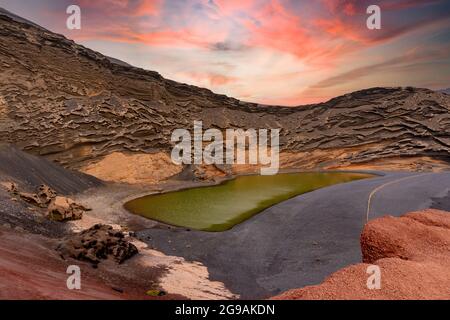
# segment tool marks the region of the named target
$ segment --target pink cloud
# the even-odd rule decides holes
[[[136,1],[124,0],[104,0],[100,1],[84,0],[79,0],[78,2],[81,7],[90,10],[96,11],[111,16],[134,16],[157,15],[160,11],[160,9],[165,0],[140,0]]]
[[[420,21],[415,25],[389,26],[376,33],[369,33],[365,27],[367,0],[323,0],[319,1],[332,15],[318,11],[307,17],[288,9],[288,0],[214,0],[215,7],[206,0],[189,0],[176,8],[175,16],[179,25],[171,25],[173,20],[165,20],[164,0],[106,0],[99,2],[88,0],[80,0],[80,4],[87,9],[88,16],[92,16],[83,32],[76,35],[78,40],[97,39],[134,43],[138,42],[154,46],[192,47],[207,48],[230,39],[236,40],[234,28],[240,26],[241,33],[237,41],[246,47],[254,47],[267,48],[292,54],[310,63],[321,65],[332,65],[336,58],[353,50],[387,41],[432,22],[434,17],[424,21]],[[391,10],[422,5],[417,0],[407,0],[395,1],[385,0],[379,2]],[[204,16],[195,16],[194,12],[200,7],[204,10]]]
[[[245,24],[250,33],[248,45],[253,46],[258,46],[276,49],[285,52],[289,52],[301,57],[305,57],[311,52],[314,40],[308,36],[308,32],[302,26],[300,17],[288,12],[278,0],[271,0],[256,13],[253,16],[258,22],[246,20]]]
[[[358,51],[371,52],[374,65],[384,58],[386,47],[392,44],[398,45],[397,50],[407,50],[408,38],[403,36],[418,30],[424,30],[431,25],[437,30],[440,24],[448,28],[448,14],[438,11],[412,18],[404,13],[410,10],[424,10],[444,0],[421,1],[417,0],[377,0],[383,11],[383,30],[372,32],[365,27],[367,18],[366,7],[373,2],[369,0],[321,0],[311,3],[305,0],[300,6],[298,0],[133,0],[79,0],[84,15],[82,31],[76,32],[61,31],[78,40],[94,42],[99,39],[108,42],[142,44],[139,50],[145,51],[145,45],[153,48],[147,52],[169,52],[182,61],[198,61],[202,56],[202,67],[191,65],[164,66],[165,75],[177,77],[195,84],[214,88],[243,97],[257,97],[261,102],[294,104],[298,102],[316,102],[336,94],[332,81],[357,83],[366,70],[357,68],[365,63]],[[271,80],[275,82],[285,82],[294,86],[292,95],[285,97],[288,89],[278,88],[279,93],[264,97],[265,93],[258,85],[270,87]],[[280,57],[285,57],[293,66],[295,73],[286,78],[286,68],[277,62]],[[213,65],[222,61],[233,65],[233,77],[226,70]],[[266,68],[271,68],[268,79],[260,80]],[[353,63],[356,70],[346,74]],[[385,45],[381,51],[377,51],[381,44]],[[311,77],[310,83],[303,79]],[[405,39],[403,44],[396,40]],[[167,59],[169,65],[173,57]],[[140,56],[138,61],[145,61]]]
[[[214,2],[216,3],[219,8],[221,13],[225,15],[229,15],[233,13],[240,12],[248,12],[255,7],[257,1],[253,0],[215,0]]]
[[[152,15],[157,15],[160,11],[161,5],[163,4],[163,0],[142,0],[137,6],[135,10],[135,16]]]
[[[238,80],[236,77],[232,77],[220,74],[213,73],[191,72],[190,72],[182,74],[190,78],[191,78],[197,82],[206,82],[211,86],[215,87],[220,86],[222,86],[236,82]]]

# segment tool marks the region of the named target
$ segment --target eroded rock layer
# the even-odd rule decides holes
[[[294,108],[265,106],[243,102],[199,88],[164,79],[157,73],[115,63],[103,55],[78,45],[64,37],[22,22],[18,22],[0,13],[0,141],[17,144],[22,149],[41,155],[73,168],[83,167],[114,152],[127,152],[144,153],[171,150],[171,131],[176,128],[192,128],[194,120],[203,120],[205,128],[217,128],[223,130],[229,128],[281,128],[281,142],[283,151],[298,152],[319,152],[325,156],[310,158],[308,167],[338,166],[400,156],[425,156],[448,159],[450,148],[450,96],[425,89],[403,88],[374,88],[342,96],[325,103]],[[339,157],[333,157],[334,151],[346,148],[350,151]]]

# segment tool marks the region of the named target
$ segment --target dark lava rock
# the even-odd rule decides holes
[[[78,260],[91,262],[95,266],[99,264],[102,260],[106,260],[110,257],[120,264],[129,259],[138,253],[138,248],[126,240],[123,233],[115,230],[110,226],[98,224],[89,229],[85,230],[78,234],[66,238],[62,242],[57,248],[57,249],[63,257],[70,257]]]

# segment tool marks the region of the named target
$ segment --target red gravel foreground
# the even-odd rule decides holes
[[[436,210],[426,210],[426,211],[410,213],[398,218],[388,216],[371,221],[365,227],[361,236],[361,244],[363,263],[347,267],[333,274],[322,284],[289,291],[274,298],[276,300],[310,300],[333,299],[435,299],[446,300],[450,299],[450,213]],[[367,274],[367,268],[372,265],[379,266],[381,273],[381,289],[368,289],[367,282],[371,274]]]
[[[138,270],[130,262],[130,266],[125,265],[120,267],[102,262],[98,269],[94,269],[88,264],[77,261],[63,260],[54,249],[56,242],[40,236],[15,231],[8,228],[0,228],[0,300],[70,300],[74,299],[81,300],[107,300],[130,299],[168,299],[181,298],[169,295],[159,298],[150,297],[145,294],[151,287],[149,280],[157,281],[159,270]],[[67,279],[70,275],[66,274],[68,265],[79,265],[81,269],[81,290],[68,290],[66,283]],[[133,268],[134,272],[130,272],[129,268]],[[129,274],[133,274],[134,278],[130,278]],[[127,278],[124,274],[128,274]]]

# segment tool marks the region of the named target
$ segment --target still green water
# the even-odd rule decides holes
[[[217,186],[196,188],[163,194],[148,196],[131,201],[125,205],[126,209],[136,214],[171,225],[199,230],[217,232],[227,230],[269,207],[298,195],[331,185],[372,177],[368,174],[331,172],[329,173],[305,173],[283,174],[271,176],[242,176]]]

